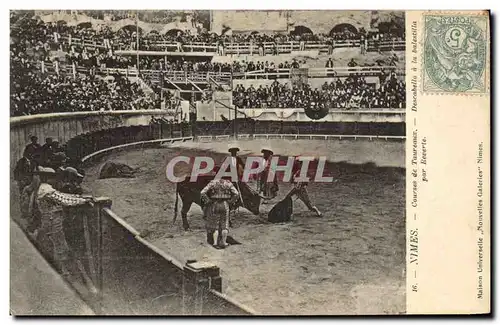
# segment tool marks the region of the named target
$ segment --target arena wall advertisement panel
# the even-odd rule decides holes
[[[265,316],[323,316],[453,314],[491,314],[490,165],[490,13],[486,11],[300,11],[288,10],[266,11],[137,11],[136,16],[117,11],[48,11],[41,20],[27,11],[12,11],[11,19],[10,215],[22,231],[10,234],[28,239],[66,286],[81,300],[79,310],[91,310],[95,315],[192,316],[212,315]],[[45,296],[46,308],[27,304],[10,305],[16,316],[61,314]],[[50,50],[66,53],[75,62],[72,71],[43,59]],[[62,288],[34,281],[34,295]],[[92,39],[76,38],[71,28],[77,20]],[[36,52],[25,35],[37,35],[44,47]],[[256,158],[263,166],[249,178],[243,177]],[[18,253],[10,270],[23,267],[23,257]],[[126,31],[138,33],[137,42],[132,44]],[[103,17],[110,30],[99,33]],[[322,178],[310,176],[320,164]],[[11,280],[11,294],[18,294],[15,281]],[[102,55],[97,66],[93,53]],[[116,69],[128,64],[136,69]],[[227,166],[232,177],[222,175]],[[116,34],[111,43],[107,33]]]

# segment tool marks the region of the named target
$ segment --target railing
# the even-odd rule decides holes
[[[94,39],[90,40],[91,39],[85,39],[75,38],[66,36],[62,36],[58,39],[60,39],[62,44],[72,45],[83,46],[91,48],[106,48],[105,44],[104,46],[104,41],[98,41]]]
[[[77,73],[88,74],[92,70],[94,73],[104,75],[120,74],[129,77],[137,77],[138,73],[137,69],[133,68],[105,68],[97,67],[89,68],[81,66],[77,66],[72,64],[58,64],[59,74],[68,75],[76,75]],[[57,72],[56,69],[56,63],[52,62],[43,62],[43,70],[42,67],[42,63],[37,61],[36,67],[46,72],[53,73]],[[153,72],[161,72],[154,70],[141,70],[141,73],[145,73],[147,76]]]
[[[192,71],[188,72],[184,71],[169,71],[145,69],[140,69],[140,72],[135,68],[107,68],[95,67],[90,69],[86,67],[66,64],[58,64],[59,73],[65,75],[70,75],[78,73],[88,74],[91,69],[95,74],[105,75],[120,74],[129,77],[134,77],[143,76],[153,80],[159,80],[160,76],[164,76],[172,81],[181,82],[188,82],[188,79],[195,82],[201,82],[208,83],[209,76],[210,77],[219,82],[226,82],[231,79],[231,72],[196,72]],[[54,73],[56,72],[56,63],[50,62],[43,62],[43,70],[47,72]],[[42,70],[42,64],[39,60],[36,64],[38,69]]]
[[[329,52],[329,45],[325,43],[315,42],[305,42],[304,46],[301,48],[300,42],[292,41],[293,42],[280,43],[276,44],[277,53],[289,53],[293,51],[306,51],[315,50],[321,52]],[[259,49],[257,44],[247,43],[228,43],[225,47],[224,51],[228,54],[259,54]],[[395,40],[387,41],[376,41],[370,40],[368,43],[367,51],[373,51],[379,49],[384,51],[387,50],[404,50],[405,46],[405,41],[399,41]],[[361,47],[361,43],[360,40],[344,40],[340,41],[335,41],[331,48],[332,50],[336,48]],[[274,50],[274,43],[268,42],[263,42],[263,50],[261,54],[272,54]]]
[[[294,69],[281,69],[272,71],[258,70],[257,71],[239,72],[188,71],[169,71],[145,69],[140,70],[140,75],[158,82],[161,75],[173,82],[183,82],[187,83],[188,79],[194,82],[203,83],[209,83],[209,77],[217,82],[227,84],[233,79],[290,79]],[[355,74],[362,76],[377,76],[383,73],[394,72],[399,76],[405,76],[405,69],[394,66],[359,66],[357,67],[312,68],[307,68],[307,74],[308,78],[317,78],[346,77],[350,75]],[[138,77],[138,72],[136,68],[103,68],[97,67],[92,70],[97,74],[105,75],[118,74],[125,75],[128,77]],[[89,69],[81,66],[65,65],[59,64],[59,73],[65,74],[84,73],[88,73]],[[49,72],[55,72],[55,64],[51,62],[44,62],[44,69]],[[41,64],[39,61],[36,66],[41,69]]]
[[[255,140],[262,139],[266,140],[273,139],[298,140],[302,139],[309,140],[348,140],[369,139],[367,140],[381,139],[386,141],[389,140],[403,140],[407,138],[405,136],[375,135],[338,135],[316,134],[240,134],[237,136],[238,140]],[[226,141],[230,140],[231,136],[229,135],[211,135],[205,136],[199,136],[195,139],[200,142]]]
[[[193,72],[177,71],[162,71],[162,75],[166,78],[170,79],[171,81],[186,82],[188,79],[194,82],[199,82],[208,83],[210,78],[214,79],[218,82],[222,82],[227,81],[231,79],[231,72],[197,72],[191,71]],[[141,70],[141,73],[147,74],[150,70]]]
[[[406,112],[405,109],[397,108],[354,108],[356,109],[341,108],[335,107],[337,108],[331,108],[327,111],[330,113],[353,114],[397,114],[397,115],[401,114],[405,115]],[[270,107],[266,108],[237,108],[243,112],[247,110],[255,110],[273,112],[285,112],[304,111],[304,108],[275,108]]]
[[[276,48],[278,53],[290,53],[293,51],[306,51],[315,50],[321,52],[329,52],[330,49],[360,47],[361,45],[361,40],[335,40],[331,46],[323,42],[313,42],[307,41],[301,48],[301,42],[295,41],[277,43]],[[259,53],[259,49],[258,44],[247,42],[226,42],[224,46],[224,54],[249,54],[273,54],[275,45],[273,42],[263,42],[263,52]],[[389,40],[375,40],[371,39],[366,42],[366,51],[388,51],[392,50],[397,51],[401,51],[405,49],[405,41],[397,39]],[[177,43],[172,41],[157,41],[141,40],[140,50],[149,50],[173,52],[178,50]],[[219,51],[218,45],[214,43],[192,42],[187,42],[181,45],[184,51],[189,50],[189,52],[204,52],[215,53]],[[71,38],[71,44],[82,46],[105,48],[103,39],[99,44],[94,40],[84,40],[77,38]],[[134,42],[127,44],[120,43],[115,41],[112,46],[116,50],[135,50],[132,45]],[[60,38],[65,44],[69,44],[69,37],[65,36]],[[145,43],[149,47],[144,47]]]
[[[323,68],[307,68],[307,78],[318,78],[341,77],[346,77],[353,74],[364,76],[377,76],[385,72],[394,72],[399,76],[405,75],[405,71],[404,68],[399,68],[395,66],[373,66],[369,67],[345,67]],[[270,71],[261,70],[242,73],[233,73],[233,79],[281,79],[279,78],[290,79],[294,69],[285,69],[281,68]]]

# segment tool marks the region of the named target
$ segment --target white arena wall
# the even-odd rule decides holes
[[[275,121],[317,122],[353,122],[400,123],[405,122],[405,109],[381,109],[373,110],[354,109],[349,111],[337,109],[331,109],[326,117],[318,120],[312,120],[307,116],[302,108],[254,108],[250,109],[238,109],[237,117],[240,118],[248,117],[256,120]],[[235,114],[235,110],[233,105],[229,108],[213,101],[209,103],[197,102],[197,121],[225,121],[220,115],[229,120],[234,119]]]

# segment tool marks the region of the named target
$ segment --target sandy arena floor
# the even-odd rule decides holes
[[[113,199],[113,210],[155,245],[184,262],[188,259],[213,261],[221,268],[224,293],[255,310],[259,314],[386,314],[403,313],[405,309],[405,200],[404,143],[360,140],[327,141],[315,140],[270,140],[266,141],[246,141],[239,143],[242,156],[259,153],[263,145],[269,145],[280,155],[311,154],[327,156],[330,162],[327,167],[337,181],[331,184],[319,183],[309,185],[309,194],[313,202],[325,215],[321,218],[314,217],[300,201],[294,202],[294,220],[286,224],[269,224],[265,216],[274,204],[262,205],[260,218],[242,209],[234,220],[231,235],[243,244],[217,251],[206,244],[201,209],[194,205],[188,215],[191,231],[182,231],[180,216],[174,226],[172,222],[176,188],[166,180],[165,169],[168,160],[179,154],[192,155],[199,153],[207,154],[221,161],[227,152],[228,143],[184,143],[162,148],[127,151],[110,154],[99,163],[87,170],[86,185],[96,195],[107,196]],[[97,179],[98,167],[106,161],[121,162],[140,169],[135,179]],[[286,184],[280,184],[280,197],[284,196],[290,187]]]

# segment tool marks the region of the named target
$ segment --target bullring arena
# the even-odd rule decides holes
[[[21,97],[18,87],[11,91],[11,170],[15,169],[33,135],[42,142],[51,137],[59,145],[45,144],[40,155],[27,157],[43,167],[54,167],[54,173],[72,166],[82,178],[82,197],[92,197],[92,205],[62,208],[60,224],[43,212],[37,231],[32,231],[36,213],[25,214],[17,171],[11,180],[11,218],[18,250],[34,252],[13,260],[16,265],[33,264],[57,279],[49,289],[30,274],[11,276],[12,308],[16,314],[57,314],[65,311],[54,311],[45,292],[52,290],[67,298],[67,313],[106,315],[320,315],[403,314],[406,308],[405,269],[405,137],[404,32],[398,29],[401,13],[376,13],[366,12],[350,15],[332,12],[340,23],[332,27],[325,16],[304,30],[313,13],[280,14],[266,30],[253,31],[269,13],[243,14],[238,20],[225,11],[211,15],[210,27],[217,37],[215,41],[195,28],[198,15],[165,24],[158,16],[154,23],[147,22],[149,15],[140,16],[135,31],[146,41],[131,46],[124,35],[133,17],[107,21],[88,13],[40,13],[37,24],[18,18],[12,38],[24,39],[19,30],[54,29],[54,39],[46,40],[49,47],[57,47],[47,53],[35,53],[33,65],[14,57],[27,49],[11,50],[12,81],[27,89]],[[277,198],[260,204],[258,216],[240,206],[231,221],[230,236],[239,243],[219,250],[207,243],[202,209],[194,203],[188,214],[190,230],[184,230],[180,216],[173,223],[177,186],[166,179],[166,165],[174,156],[208,156],[220,163],[228,154],[228,146],[239,146],[241,159],[261,155],[261,148],[271,148],[280,159],[297,155],[327,158],[325,174],[334,178],[333,183],[310,183],[308,190],[312,203],[322,211],[321,218],[311,213],[300,200],[293,201],[293,216],[290,222],[272,223],[267,220],[268,211],[290,191],[292,184],[280,182]],[[111,163],[127,165],[134,175],[102,178],[103,165]],[[99,57],[107,50],[115,51],[102,67],[77,55],[80,46]],[[62,248],[50,237],[56,227],[64,234],[69,254],[61,255]],[[59,93],[44,92],[37,87],[59,80],[72,83],[58,83]],[[244,19],[254,22],[245,35],[236,33]],[[98,32],[109,27],[115,36],[110,40]],[[20,283],[30,282],[39,289],[32,292]],[[292,20],[300,28],[280,30]],[[176,173],[188,174],[188,166],[176,168]],[[23,79],[26,71],[33,71],[31,82]],[[35,100],[25,94],[44,93]],[[59,165],[53,155],[66,157]],[[228,24],[233,26],[232,34],[227,31]]]
[[[294,203],[294,222],[281,224],[270,224],[265,217],[273,204],[261,206],[261,216],[255,216],[241,208],[234,221],[231,234],[243,244],[216,251],[204,242],[204,229],[201,209],[194,205],[188,216],[192,230],[184,233],[180,220],[172,226],[176,186],[167,182],[165,175],[166,162],[181,151],[184,155],[207,154],[219,161],[226,157],[227,143],[187,143],[159,149],[134,150],[112,154],[105,159],[127,164],[140,169],[136,179],[96,179],[99,165],[89,169],[86,185],[99,195],[113,195],[113,210],[156,246],[184,262],[190,259],[215,262],[221,269],[225,280],[224,293],[253,309],[259,314],[361,314],[369,310],[373,313],[402,313],[405,307],[404,195],[405,187],[404,164],[404,142],[385,142],[379,146],[368,140],[272,140],[271,147],[280,149],[275,153],[284,156],[312,151],[330,158],[328,168],[337,181],[331,184],[313,184],[309,191],[311,198],[324,213],[324,217],[318,218],[311,214],[299,200]],[[261,147],[270,141],[251,140],[239,142],[240,148],[247,148],[249,154],[258,154]],[[289,189],[291,185],[280,184],[282,197]]]

